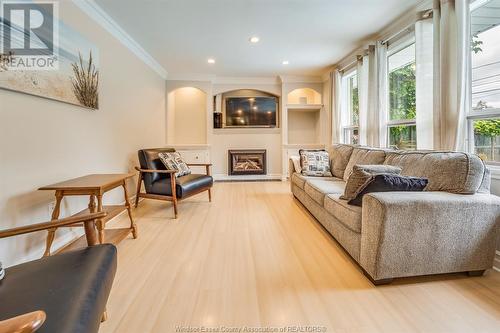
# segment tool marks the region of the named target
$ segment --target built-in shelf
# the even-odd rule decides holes
[[[322,104],[287,104],[287,108],[290,110],[297,110],[312,111],[316,111],[320,110],[323,106]]]

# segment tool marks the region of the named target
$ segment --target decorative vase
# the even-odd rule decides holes
[[[222,128],[222,113],[220,112],[215,112],[214,115],[214,128]]]

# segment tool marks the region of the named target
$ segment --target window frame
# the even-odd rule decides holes
[[[470,88],[470,96],[469,94],[470,99],[469,112],[465,116],[466,123],[465,148],[469,153],[476,154],[475,144],[474,121],[479,120],[500,119],[500,108],[491,108],[479,111],[474,110],[472,102],[472,76],[471,74]],[[500,179],[500,162],[494,161],[484,161],[484,163],[490,167],[492,171],[494,176],[498,179]],[[469,8],[470,14],[474,10],[479,8],[484,5],[480,0],[476,0],[471,2]],[[472,75],[472,67],[470,70]]]
[[[348,135],[348,133],[357,130],[359,135],[359,119],[357,125],[352,122],[352,111],[351,107],[352,103],[351,98],[350,87],[348,83],[351,78],[358,75],[356,66],[355,66],[345,72],[342,76],[341,82],[342,86],[342,100],[341,119],[342,127],[341,125],[342,141],[345,144],[353,144],[352,140],[352,136]],[[359,81],[358,84],[358,99],[359,97]]]
[[[389,58],[395,54],[412,45],[415,45],[416,41],[415,37],[414,32],[411,32],[399,39],[395,42],[388,45],[385,59],[386,63],[385,80],[387,86],[387,90],[385,96],[386,101],[385,103],[386,107],[385,114],[385,137],[386,147],[390,147],[390,128],[403,125],[406,126],[417,126],[417,122],[416,117],[413,119],[406,119],[390,120],[390,103],[389,96],[390,92],[389,73]],[[416,62],[416,52],[415,54],[415,64]]]
[[[500,108],[493,108],[481,111],[482,112],[474,111],[473,112],[472,105],[470,111],[466,116],[466,127],[467,131],[466,140],[466,148],[469,153],[475,153],[474,121],[479,120],[500,119]],[[495,167],[496,173],[500,174],[500,162],[494,161],[483,161],[486,165]]]

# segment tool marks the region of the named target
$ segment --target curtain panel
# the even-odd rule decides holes
[[[359,120],[360,144],[378,147],[380,146],[380,141],[379,137],[380,131],[380,122],[379,117],[380,113],[379,104],[380,97],[379,92],[377,57],[375,45],[370,45],[363,56],[359,56],[358,61],[358,83],[359,87],[358,91],[359,97]]]
[[[436,84],[434,106],[434,149],[449,150],[465,150],[466,128],[466,116],[470,109],[471,79],[470,25],[470,0],[434,0],[433,14],[436,31],[434,35],[435,63],[435,72],[438,76],[434,78]]]
[[[342,142],[341,126],[342,126],[341,118],[342,106],[342,97],[341,84],[342,76],[341,72],[336,68],[331,74],[332,90],[333,101],[332,106],[332,143],[338,143]]]
[[[357,57],[357,75],[358,87],[359,109],[359,144],[364,145],[368,145],[367,139],[368,123],[368,104],[369,82],[368,76],[369,72],[368,68],[369,66],[368,61],[364,58],[366,57],[361,55]]]
[[[377,124],[379,129],[378,138],[378,145],[381,147],[385,147],[387,144],[387,128],[385,125],[387,121],[388,82],[387,77],[387,45],[381,41],[378,41],[376,45],[376,54],[378,70],[377,76],[378,86],[378,114],[379,118]]]
[[[416,86],[416,115],[417,137],[417,149],[421,149],[430,150],[434,148],[433,135],[434,129],[433,98],[434,94],[433,83],[434,85],[433,60],[433,24],[432,17],[418,19],[415,25],[415,32]]]

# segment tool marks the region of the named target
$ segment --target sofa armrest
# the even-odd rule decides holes
[[[488,194],[461,195],[444,192],[385,192],[383,193],[370,193],[363,198],[360,264],[374,280],[388,279],[398,277],[482,270],[491,268],[494,258],[496,243],[497,222],[500,217],[500,197]]]
[[[300,165],[300,157],[298,156],[291,156],[289,159],[289,177],[290,177],[296,172],[300,173],[301,171],[302,170],[297,170],[296,164]]]

